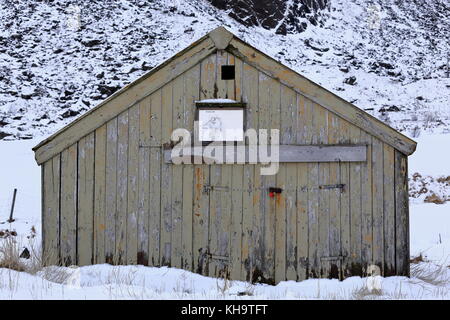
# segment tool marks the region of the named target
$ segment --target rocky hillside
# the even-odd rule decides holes
[[[160,0],[146,1],[124,0],[113,1],[97,0],[84,2],[57,0],[0,0],[0,140],[23,139],[50,134],[91,108],[123,86],[139,77],[218,25],[223,25],[240,37],[301,73],[409,135],[416,136],[425,130],[448,132],[450,120],[449,103],[450,99],[449,52],[448,35],[450,31],[450,5],[448,1],[430,0],[424,6],[421,0],[404,1],[384,0],[282,0],[270,1],[240,0]]]
[[[257,26],[273,30],[277,34],[297,33],[306,30],[309,23],[315,26],[319,25],[323,26],[324,19],[323,12],[330,0],[232,0],[208,0],[211,4],[227,13],[228,15],[247,27]]]

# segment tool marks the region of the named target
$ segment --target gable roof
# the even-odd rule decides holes
[[[49,137],[34,147],[36,161],[40,164],[51,158],[133,105],[151,94],[210,55],[218,50],[226,50],[245,62],[311,100],[407,155],[413,154],[417,143],[369,114],[265,54],[238,38],[223,27],[218,27],[192,44],[188,47],[112,95],[95,107]]]

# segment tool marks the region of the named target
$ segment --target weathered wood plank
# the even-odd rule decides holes
[[[297,170],[296,179],[297,177],[297,199],[296,203],[297,211],[297,239],[296,243],[297,247],[297,280],[305,280],[308,276],[308,260],[309,256],[308,249],[308,231],[309,227],[308,218],[308,192],[307,188],[308,184],[308,163],[303,163],[301,164],[296,164]],[[308,116],[312,119],[312,114],[309,105],[304,96],[297,94],[296,97],[297,107],[296,142],[299,144],[307,144],[311,142],[310,140],[311,131],[306,124]]]
[[[243,87],[243,71],[244,65],[242,60],[235,57],[231,54],[230,53],[228,57],[229,61],[229,64],[234,64],[235,66],[235,78],[234,83],[230,82],[228,87],[229,95],[230,99],[233,99],[237,101],[243,101],[242,99]],[[234,95],[231,94],[232,89],[234,89]],[[230,88],[233,84],[235,88]]]
[[[373,240],[373,236],[372,229],[373,225],[372,206],[372,136],[361,130],[361,142],[368,144],[367,156],[368,158],[366,162],[361,163],[361,236],[362,241],[361,248],[362,257],[361,255],[363,273],[365,275],[368,268],[373,262],[372,256]]]
[[[192,165],[187,165],[183,167],[183,207],[182,240],[182,246],[183,254],[182,267],[193,272],[193,220],[194,174],[194,169]],[[186,73],[184,79],[185,100],[183,117],[184,123],[184,127],[191,131],[191,139],[194,126],[194,121],[195,115],[194,102],[199,99],[200,81],[200,65],[197,65]]]
[[[118,130],[117,153],[117,180],[116,229],[116,241],[115,258],[118,264],[122,264],[126,263],[126,242],[127,238],[126,234],[127,228],[127,198],[128,194],[127,190],[128,186],[128,147],[129,143],[128,136],[129,125],[128,127],[129,116],[127,111],[119,115],[118,120]]]
[[[76,223],[77,219],[77,158],[78,144],[73,144],[61,153],[61,230],[60,249],[61,263],[66,266],[69,266],[77,263],[76,259],[77,255]]]
[[[294,163],[289,163],[285,165],[286,167],[286,195],[285,193],[286,207],[286,280],[297,280],[297,191],[297,165]],[[297,142],[297,125],[298,121],[297,94],[292,90],[282,85],[281,100],[281,143],[293,144]]]
[[[209,226],[209,198],[208,194],[204,192],[204,186],[209,184],[209,170],[208,166],[202,165],[194,165],[194,207],[193,230],[193,235],[194,271],[200,274],[208,275],[208,259],[207,252],[208,254]]]
[[[150,149],[150,202],[149,225],[149,265],[154,266],[161,266],[160,253],[161,221],[161,170],[161,165],[162,153],[161,149],[162,125],[162,91],[159,90],[151,96],[151,109],[150,128],[151,132],[150,141],[151,148]]]
[[[286,191],[281,193],[278,193],[273,196],[275,200],[275,247],[274,251],[275,269],[275,283],[286,280],[286,209],[287,195]],[[286,184],[287,177],[286,176],[286,165],[281,163],[278,172],[276,176],[276,187],[281,188],[285,191],[287,189]]]
[[[227,50],[235,56],[241,59],[246,63],[253,66],[262,72],[275,79],[277,79],[283,84],[295,90],[320,105],[360,128],[363,128],[376,137],[396,148],[400,151],[408,155],[414,152],[416,146],[415,142],[360,109],[306,78],[295,72],[240,40],[234,36]]]
[[[117,152],[118,130],[118,125],[117,118],[114,118],[107,123],[106,152],[106,209],[105,232],[105,262],[112,264],[116,264],[117,260],[114,255],[115,251],[116,235],[115,227],[117,211],[116,209],[117,203]]]
[[[216,66],[216,62],[217,56],[213,54],[201,61],[200,88],[200,100],[217,98],[217,93],[215,89],[216,74],[215,70]]]
[[[220,225],[223,213],[222,209],[221,197],[223,192],[219,191],[212,190],[209,194],[210,200],[209,205],[210,209],[209,214],[209,253],[211,254],[220,256],[219,252],[220,250]],[[220,188],[226,188],[226,186],[223,186],[221,182],[221,165],[211,165],[209,169],[210,169],[210,182],[211,186],[220,186]],[[222,261],[214,260],[210,260],[209,265],[209,276],[214,277],[218,277],[218,268],[222,265]],[[230,192],[226,191],[226,196],[230,196]]]
[[[351,261],[350,257],[351,253],[351,242],[350,235],[351,225],[350,202],[350,164],[347,162],[342,162],[339,164],[340,176],[340,182],[345,185],[345,186],[340,195],[340,224],[341,254],[343,259],[340,272],[343,279],[344,278],[350,275],[351,265]],[[340,119],[339,124],[339,134],[338,138],[340,143],[350,143],[350,128],[351,124],[344,120]]]
[[[43,179],[42,199],[43,203],[42,221],[43,237],[42,235],[43,249],[43,263],[46,265],[58,265],[60,262],[60,257],[59,253],[60,247],[60,193],[61,155],[58,155],[48,160],[42,165]]]
[[[365,162],[367,159],[367,149],[366,145],[337,145],[333,146],[321,145],[314,146],[314,145],[305,146],[285,145],[280,145],[280,162],[319,162],[323,163],[328,162]]]
[[[172,238],[171,265],[177,268],[181,268],[182,262],[182,202],[183,198],[182,194],[183,190],[183,170],[182,166],[173,166],[172,169],[172,214]],[[184,128],[183,114],[184,106],[184,75],[181,75],[173,81],[173,86],[172,119],[173,129]]]
[[[218,236],[217,249],[216,253],[211,251],[212,254],[216,254],[223,257],[228,257],[228,263],[220,262],[216,273],[219,277],[224,276],[229,273],[231,259],[230,254],[231,252],[230,247],[232,231],[231,225],[232,207],[232,166],[230,165],[221,165],[221,181],[219,186],[227,188],[228,191],[218,191],[213,193],[220,193],[220,211],[216,213],[218,220],[219,218],[218,229]],[[212,217],[211,215],[210,222],[213,221]],[[213,185],[213,181],[211,179],[211,185]]]
[[[95,132],[95,162],[94,169],[95,167],[94,188],[94,264],[101,264],[106,262],[105,257],[105,242],[106,220],[106,152],[107,130],[107,125],[105,124],[97,129]]]
[[[242,272],[241,268],[242,266],[242,234],[243,194],[243,184],[244,166],[235,166],[232,168],[233,172],[231,198],[231,219],[230,242],[230,271],[231,279],[240,279]]]
[[[161,266],[171,266],[172,244],[172,232],[173,228],[172,211],[172,166],[161,161],[161,239],[160,248]],[[166,144],[170,144],[171,140],[173,116],[173,111],[172,107],[173,101],[173,81],[162,88],[162,136],[161,136],[163,145]]]
[[[315,162],[319,163],[336,162],[364,162],[367,158],[367,151],[368,147],[365,145],[341,145],[337,146],[319,145],[302,146],[292,145],[279,145],[279,163],[308,163]],[[219,164],[226,163],[228,159],[234,155],[234,158],[241,158],[249,159],[249,148],[233,150],[233,148],[222,155],[203,156],[203,151],[200,147],[192,150],[190,146],[181,149],[182,151],[172,156],[172,149],[168,149],[164,150],[164,162],[167,164],[175,162],[178,163],[187,161],[191,164],[191,159],[186,159],[182,157],[188,153],[200,159],[203,157],[203,162],[208,163],[215,163]],[[261,158],[258,155],[258,160]]]
[[[254,165],[244,165],[244,175],[243,188],[246,190],[243,194],[243,217],[242,226],[243,230],[242,241],[242,273],[241,278],[250,281],[254,281],[254,268],[257,262],[260,234],[261,227],[259,223],[260,221],[259,200],[261,195],[261,191],[254,188],[259,184],[259,169]],[[245,129],[252,128],[258,130],[258,71],[249,65],[243,64],[242,69],[242,101],[247,103],[245,123]]]
[[[276,178],[274,174],[269,176],[261,176],[261,182],[264,191],[262,201],[262,209],[264,221],[264,246],[263,275],[265,280],[269,283],[275,283],[275,217],[276,216],[275,209],[276,208],[275,197],[272,198],[268,196],[268,188],[276,184]],[[280,92],[281,90],[280,83],[259,72],[259,129],[276,129],[280,130]]]
[[[308,241],[308,259],[309,263],[308,274],[308,278],[318,278],[320,275],[320,259],[318,250],[319,242],[319,191],[318,187],[319,171],[319,167],[318,163],[312,163],[308,165],[308,232],[309,236]]]
[[[149,242],[150,196],[150,148],[141,147],[151,145],[151,134],[150,130],[151,112],[150,108],[151,104],[151,98],[147,96],[139,105],[139,144],[138,185],[138,204],[137,227],[137,264],[144,265],[149,265]]]
[[[217,98],[229,98],[228,86],[228,82],[233,82],[235,81],[229,80],[222,80],[222,74],[221,70],[222,65],[228,65],[228,54],[226,51],[222,50],[218,50],[216,53],[216,60],[215,81],[215,86],[217,89]]]
[[[384,143],[383,146],[383,155],[384,159],[383,164],[384,168],[383,183],[383,191],[384,229],[384,276],[391,276],[396,275],[396,241],[395,234],[396,230],[395,211],[395,186],[394,182],[395,172],[395,150],[390,146]]]
[[[309,273],[308,268],[309,255],[308,248],[309,239],[308,206],[308,192],[307,188],[308,184],[308,164],[297,164],[297,198],[296,202],[297,210],[297,239],[296,243],[297,249],[297,280],[300,281],[307,279]]]
[[[407,157],[396,149],[395,154],[395,211],[396,233],[396,267],[397,275],[408,276],[410,272],[409,267],[409,260],[410,256],[409,245],[409,212],[408,203],[409,199],[408,192]]]
[[[140,115],[139,113],[140,107],[138,103],[129,109],[128,114],[129,137],[128,142],[128,184],[127,188],[128,196],[127,202],[126,243],[126,258],[127,264],[137,264],[138,248],[138,218],[139,196],[139,191],[138,186],[139,180],[139,137],[140,131],[139,127],[140,119]]]
[[[208,257],[209,237],[210,206],[209,203],[210,199],[209,192],[205,192],[204,187],[210,185],[210,169],[208,165],[194,165],[194,204],[193,235],[194,271],[201,274],[208,275],[208,265],[209,261]],[[200,71],[200,99],[210,99],[218,97],[214,87],[216,76],[216,55],[211,55],[201,62]],[[198,132],[194,126],[194,137],[198,140]]]
[[[231,229],[230,254],[230,274],[233,279],[245,279],[246,276],[242,277],[243,271],[242,251],[243,231],[243,223],[244,205],[243,201],[244,195],[244,166],[234,166],[232,169],[233,178],[232,179],[232,198],[231,221],[232,231]],[[227,82],[227,97],[230,99],[241,101],[242,89],[242,61],[235,58],[232,54],[228,54],[228,65],[235,65],[235,81],[229,80]],[[244,143],[237,143],[238,146],[242,146]]]
[[[340,219],[341,218],[340,211],[340,197],[343,190],[335,189],[329,190],[329,257],[341,257],[341,245],[340,230],[341,226]],[[339,135],[340,119],[330,112],[328,112],[328,143],[335,144],[339,142]],[[329,183],[332,185],[341,184],[340,169],[340,163],[329,163]],[[342,259],[330,260],[329,278],[341,278],[341,269]]]
[[[169,82],[175,77],[190,69],[206,57],[212,54],[216,49],[212,41],[208,37],[204,37],[148,73],[134,82],[128,85],[76,120],[33,148],[36,152],[35,157],[39,164],[47,160],[77,141],[82,137],[118,115],[142,99],[152,94]]]
[[[78,143],[78,202],[77,225],[77,264],[81,266],[93,264],[93,240],[94,192],[94,166],[95,144],[95,131],[87,136],[82,138]]]
[[[383,189],[383,143],[378,139],[373,137],[372,140],[372,201],[373,223],[373,245],[372,249],[373,255],[373,264],[379,267],[382,274],[384,274],[383,270],[384,266],[383,264],[384,258],[384,228],[383,219],[384,215],[383,210],[383,202],[384,198]]]
[[[330,261],[325,257],[330,257],[329,250],[329,238],[330,216],[330,189],[321,189],[319,192],[319,209],[318,213],[319,227],[319,244],[317,249],[320,263],[320,277],[329,277],[330,269]],[[318,133],[318,143],[323,144],[328,144],[328,111],[314,103],[315,110],[314,108],[313,124],[315,132]],[[330,185],[330,167],[329,163],[319,163],[319,167],[318,171],[319,175],[319,185]]]
[[[361,249],[362,239],[361,226],[362,228],[361,199],[361,163],[351,163],[349,168],[350,174],[350,181],[349,185],[350,197],[350,250],[350,274],[354,276],[362,276],[362,262],[361,257],[362,253]],[[354,126],[350,126],[350,138],[352,143],[359,143],[361,138],[361,130]]]

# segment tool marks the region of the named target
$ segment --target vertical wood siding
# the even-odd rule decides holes
[[[44,252],[49,264],[84,265],[93,263],[138,264],[153,266],[167,265],[217,277],[274,283],[284,280],[302,280],[312,277],[343,278],[354,275],[365,275],[370,265],[377,265],[384,275],[408,275],[409,241],[407,175],[407,158],[398,151],[331,112],[225,51],[218,51],[108,122],[43,164],[43,238]],[[171,145],[170,137],[173,129],[185,128],[194,133],[195,100],[213,98],[227,98],[246,102],[245,128],[280,129],[281,144],[338,144],[359,143],[368,144],[368,160],[364,163],[281,163],[277,176],[260,176],[261,164],[227,165],[197,163],[193,165],[174,165],[163,162],[162,151]],[[221,65],[235,65],[235,80],[221,80]],[[268,187],[282,187],[282,193],[269,198]],[[343,189],[322,186],[344,184]]]

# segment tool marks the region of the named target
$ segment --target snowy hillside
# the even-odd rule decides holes
[[[69,6],[66,1],[18,1],[0,0],[0,140],[27,139],[37,135],[48,135],[94,106],[120,88],[135,79],[219,25],[223,25],[240,37],[320,84],[415,138],[422,130],[445,131],[449,123],[450,80],[447,67],[448,37],[450,30],[450,5],[447,1],[431,0],[424,7],[421,1],[396,2],[389,0],[334,0],[321,7],[307,9],[320,12],[321,24],[313,23],[299,13],[298,20],[290,23],[303,25],[304,32],[299,33],[292,29],[288,35],[279,35],[277,29],[257,21],[248,27],[231,18],[244,19],[230,8],[221,10],[211,5],[226,1],[189,0],[113,1],[96,0]],[[283,21],[290,17],[299,5],[300,1],[286,1],[285,17],[277,17]],[[251,0],[241,0],[248,5]]]

